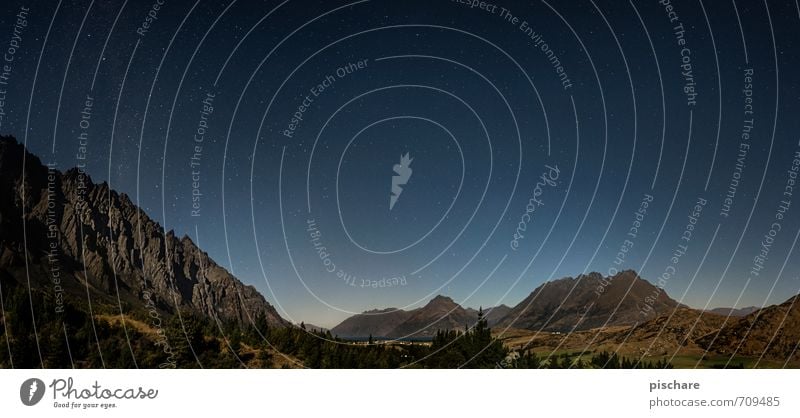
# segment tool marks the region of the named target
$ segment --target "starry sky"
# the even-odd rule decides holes
[[[92,178],[125,193],[168,230],[187,235],[244,283],[255,285],[286,319],[330,327],[353,313],[374,308],[419,306],[437,294],[446,294],[465,306],[514,305],[545,281],[597,271],[605,275],[631,268],[684,304],[699,308],[777,304],[800,292],[800,258],[795,247],[800,229],[800,196],[792,185],[800,163],[798,41],[800,10],[795,2],[685,1],[474,2],[470,1],[84,1],[21,2],[13,0],[1,4],[0,39],[3,54],[0,132],[16,136],[34,153],[64,170],[82,163]]]

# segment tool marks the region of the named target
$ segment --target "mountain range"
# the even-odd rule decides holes
[[[67,298],[91,314],[92,309],[121,314],[152,311],[171,318],[185,309],[211,320],[248,325],[256,320],[272,328],[292,327],[254,287],[246,285],[216,263],[186,235],[180,238],[154,221],[125,194],[114,191],[105,183],[94,183],[86,173],[74,168],[63,173],[42,163],[13,138],[0,136],[0,257],[0,291],[16,288],[45,295],[54,310]],[[546,346],[554,337],[567,341],[553,347],[587,344],[612,347],[626,345],[648,355],[664,354],[674,349],[756,357],[763,355],[766,359],[800,361],[797,347],[800,340],[800,308],[797,295],[780,304],[762,308],[720,308],[709,311],[692,310],[669,297],[666,292],[629,270],[606,278],[597,272],[543,283],[512,308],[504,305],[481,310],[490,327],[503,333],[507,345],[522,344],[514,338],[533,339]],[[449,297],[440,295],[413,311],[393,308],[371,310],[352,316],[329,331],[341,337],[429,338],[439,330],[462,330],[475,324],[480,311],[463,307]]]
[[[462,330],[475,324],[478,319],[479,311],[471,308],[464,308],[455,302],[449,297],[439,295],[430,300],[425,306],[409,311],[393,308],[378,310],[372,310],[352,316],[333,328],[331,332],[342,337],[363,338],[370,336],[401,339],[406,338],[425,338],[433,336],[437,330]],[[504,305],[487,309],[482,312],[489,326],[495,325],[500,318],[504,317],[510,308]]]
[[[486,309],[484,313],[489,326],[558,332],[566,332],[596,328],[604,326],[631,325],[673,310],[680,305],[655,286],[640,277],[633,271],[624,271],[611,278],[604,278],[598,273],[592,273],[574,278],[565,278],[548,282],[538,287],[527,297],[514,307],[501,306]],[[478,311],[460,306],[448,297],[440,295],[432,299],[423,307],[408,311],[393,308],[369,311],[350,317],[330,330],[334,335],[364,338],[369,335],[396,338],[430,337],[437,329],[454,330],[470,326],[477,321]]]

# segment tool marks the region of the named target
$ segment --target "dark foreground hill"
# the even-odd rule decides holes
[[[721,328],[701,338],[698,343],[710,351],[724,355],[736,355],[754,357],[771,360],[786,361],[793,363],[800,362],[800,294],[778,305],[769,306],[749,314],[741,318],[729,318]]]

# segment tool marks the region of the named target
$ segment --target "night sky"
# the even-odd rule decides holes
[[[0,133],[16,135],[32,152],[63,170],[82,164],[93,179],[126,194],[168,230],[187,235],[244,283],[255,285],[286,319],[330,327],[352,313],[374,308],[419,306],[437,294],[446,294],[465,306],[514,305],[545,281],[597,271],[606,275],[629,268],[664,288],[672,298],[696,308],[759,306],[783,301],[800,292],[800,258],[795,248],[800,230],[800,189],[792,187],[800,162],[799,8],[796,2],[718,1],[633,1],[527,2],[415,1],[91,1],[44,2],[3,1],[0,35],[3,56],[0,76]],[[400,192],[390,209],[393,180]]]

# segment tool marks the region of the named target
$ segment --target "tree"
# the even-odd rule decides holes
[[[426,362],[426,366],[436,368],[454,368],[458,367],[481,368],[492,368],[504,360],[508,352],[501,342],[492,336],[481,307],[479,310],[477,323],[471,328],[467,327],[464,333],[453,330],[438,330],[431,344],[431,353]]]
[[[166,334],[167,339],[172,346],[176,362],[178,367],[195,367],[199,360],[196,356],[204,350],[204,345],[203,323],[192,311],[184,310],[180,316],[176,315],[171,318],[167,323]]]

